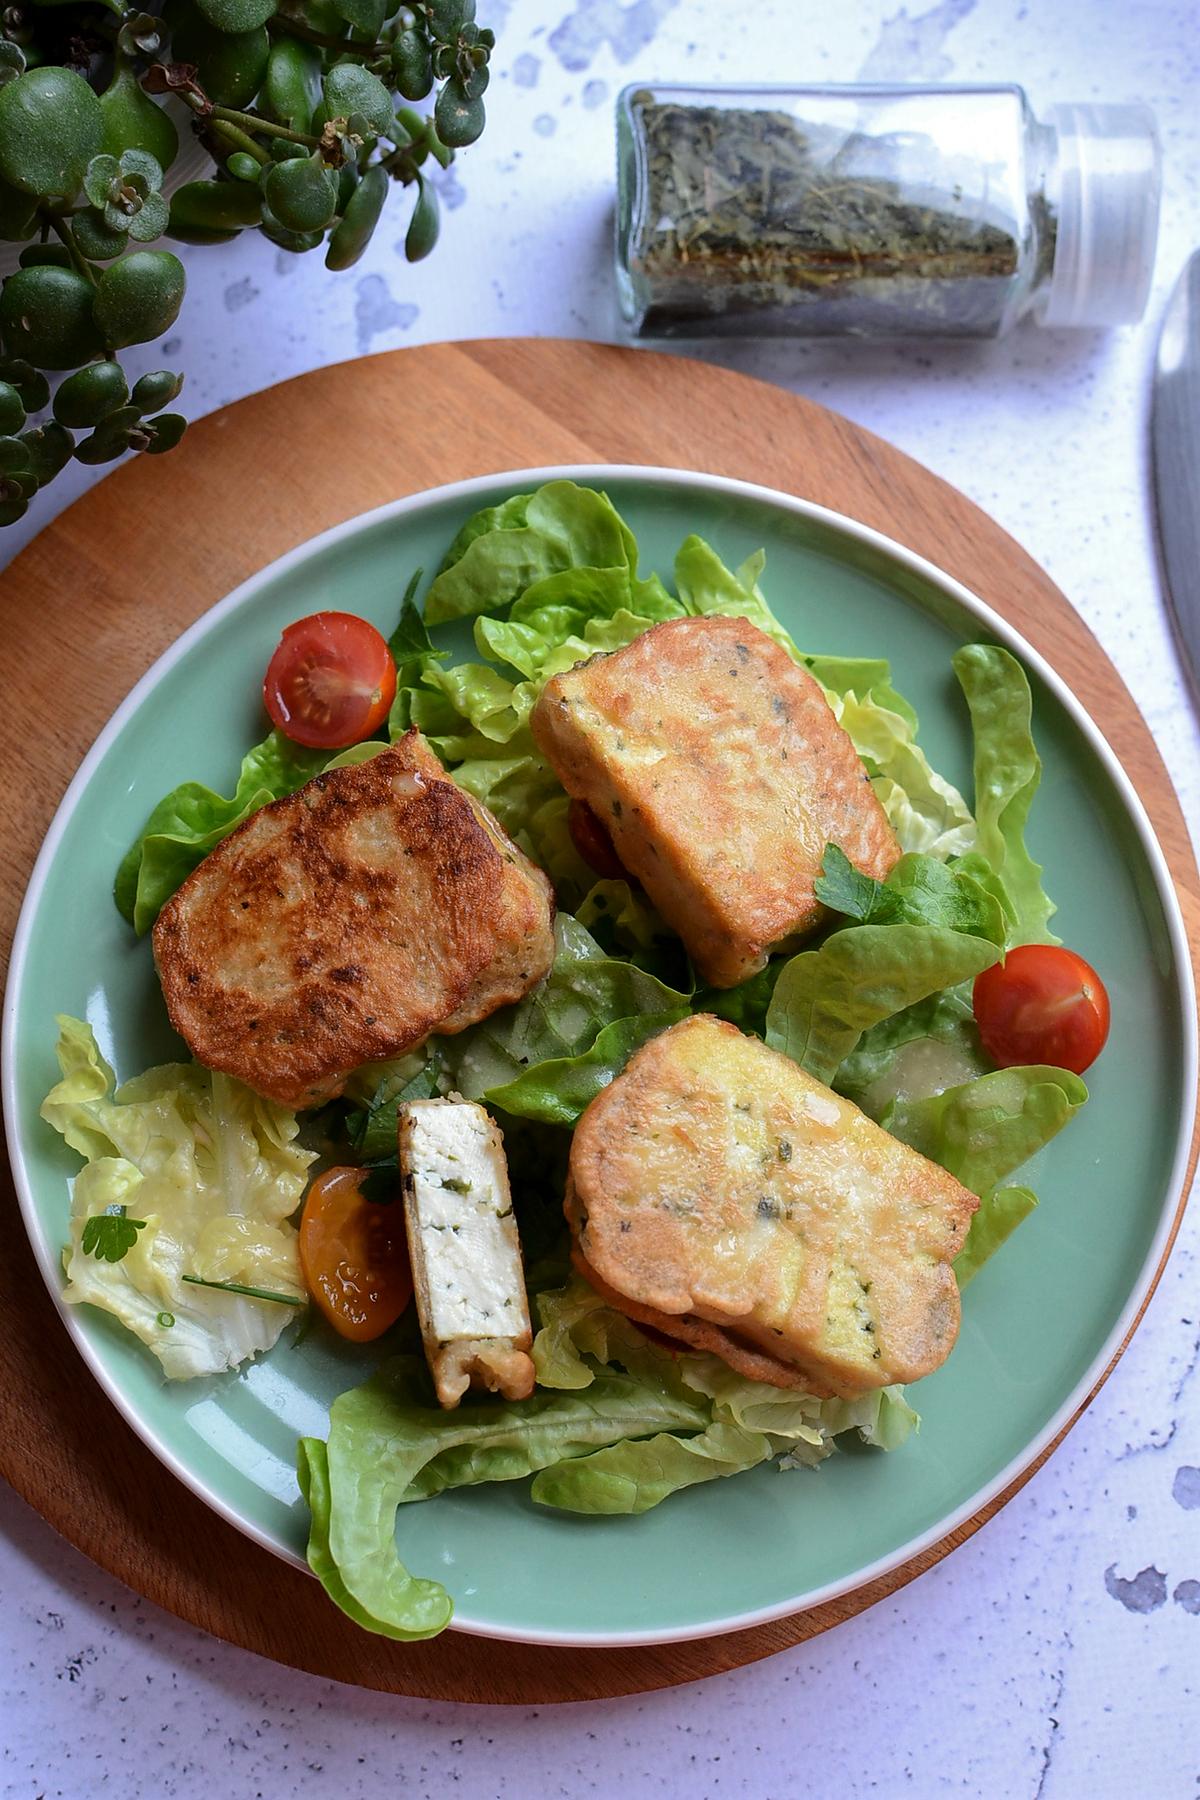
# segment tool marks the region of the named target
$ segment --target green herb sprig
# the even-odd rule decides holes
[[[258,1300],[301,1308],[307,1305],[307,1296],[293,1295],[234,1282],[213,1280],[185,1274],[180,1278],[186,1283]]]
[[[128,1218],[125,1205],[109,1207],[104,1213],[89,1217],[84,1224],[81,1241],[81,1248],[84,1254],[114,1264],[121,1261],[136,1244],[139,1232],[145,1228],[147,1221]]]

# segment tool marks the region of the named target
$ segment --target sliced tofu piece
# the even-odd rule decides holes
[[[610,655],[595,657],[548,681],[530,718],[533,735],[570,795],[587,803],[609,831],[618,854],[683,940],[704,980],[720,988],[737,985],[762,967],[770,950],[813,928],[825,914],[813,891],[827,843],[837,843],[856,867],[883,880],[901,852],[850,738],[837,721],[815,679],[746,619],[710,616],[665,621]]]
[[[452,783],[419,733],[414,730],[372,759],[321,774],[288,798],[262,808],[211,852],[164,907],[152,934],[155,959],[170,1019],[198,1060],[289,1106],[315,1105],[339,1093],[350,1070],[412,1049],[433,1031],[455,1032],[525,995],[545,974],[554,956],[552,889],[546,876],[521,853],[483,806]]]
[[[399,1158],[415,1297],[427,1359],[441,1406],[453,1409],[469,1386],[481,1386],[515,1400],[527,1397],[533,1390],[532,1336],[518,1234],[513,1212],[502,1132],[481,1105],[453,1097],[408,1102],[399,1113]]]
[[[583,1113],[572,1142],[566,1212],[575,1238],[577,1264],[603,1295],[634,1318],[718,1355],[754,1378],[844,1397],[924,1375],[941,1365],[954,1345],[961,1316],[953,1265],[978,1202],[953,1176],[901,1142],[785,1056],[711,1015],[695,1015],[653,1038]]]

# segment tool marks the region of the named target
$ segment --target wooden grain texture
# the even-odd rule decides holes
[[[866,431],[804,399],[728,372],[676,357],[561,341],[505,340],[415,348],[325,369],[246,399],[194,425],[177,453],[124,465],[51,524],[0,577],[0,613],[7,659],[7,779],[0,787],[0,828],[7,851],[0,879],[0,937],[5,957],[29,870],[64,787],[116,703],[181,629],[241,580],[298,542],[355,512],[463,476],[560,462],[643,463],[742,477],[807,497],[874,526],[935,562],[999,610],[1048,658],[1099,722],[1142,796],[1164,847],[1188,918],[1194,957],[1200,941],[1200,884],[1181,813],[1153,739],[1114,668],[1063,596],[1013,540],[957,491]],[[21,1231],[9,1229],[0,1275],[0,1472],[72,1543],[142,1594],[225,1640],[326,1677],[420,1697],[530,1704],[614,1696],[683,1682],[740,1666],[811,1638],[902,1587],[979,1529],[1034,1471],[1032,1463],[998,1499],[919,1558],[848,1597],[764,1627],[679,1645],[615,1651],[572,1651],[496,1643],[451,1632],[428,1645],[398,1646],[351,1627],[311,1580],[249,1543],[172,1478],[120,1419],[82,1367],[43,1287]],[[345,480],[339,444],[352,430],[357,446],[354,486]],[[4,1203],[13,1219],[16,1202],[6,1173]]]

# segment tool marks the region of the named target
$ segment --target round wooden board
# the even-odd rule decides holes
[[[952,487],[847,419],[779,389],[683,358],[565,341],[505,340],[414,348],[321,370],[250,397],[195,424],[175,454],[126,464],[47,527],[6,572],[0,589],[7,661],[8,775],[0,790],[5,862],[0,881],[0,927],[5,957],[30,867],[63,790],[95,735],[138,677],[193,619],[258,568],[351,513],[461,477],[559,463],[633,463],[690,468],[756,481],[806,497],[878,528],[947,570],[1006,616],[1055,666],[1106,731],[1153,819],[1187,914],[1195,960],[1200,942],[1200,884],[1181,811],[1154,743],[1118,674],[1061,593],[1010,537]],[[43,1287],[22,1232],[10,1226],[0,1267],[0,1472],[71,1542],[143,1595],[228,1641],[328,1678],[424,1698],[527,1704],[602,1698],[663,1687],[735,1668],[811,1638],[900,1588],[971,1535],[1030,1477],[1036,1463],[967,1524],[892,1574],[822,1607],[756,1629],[672,1646],[598,1651],[501,1644],[452,1632],[428,1644],[402,1646],[360,1631],[331,1606],[316,1582],[268,1555],[214,1515],[155,1460],[86,1375]],[[353,483],[337,450],[345,420],[356,445]],[[17,1208],[6,1172],[8,1218]]]

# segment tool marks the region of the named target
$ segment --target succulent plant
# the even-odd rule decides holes
[[[424,164],[448,162],[482,133],[493,33],[475,23],[475,0],[285,0],[167,0],[164,18],[108,0],[16,0],[0,17],[0,239],[24,244],[19,265],[0,286],[0,526],[22,517],[34,495],[72,460],[100,464],[132,451],[158,455],[180,442],[187,421],[166,409],[179,395],[184,376],[168,371],[143,375],[130,389],[117,353],[165,334],[178,316],[186,288],[183,264],[159,239],[211,245],[256,228],[281,248],[300,255],[324,245],[326,266],[343,271],[364,254],[394,183],[415,189],[404,249],[414,263],[431,252],[438,236],[438,197]],[[178,129],[162,103],[168,95],[181,102],[214,166],[209,177],[188,181],[166,199],[163,181],[179,149]],[[53,399],[46,372],[62,374]],[[414,109],[433,95],[432,112]]]

